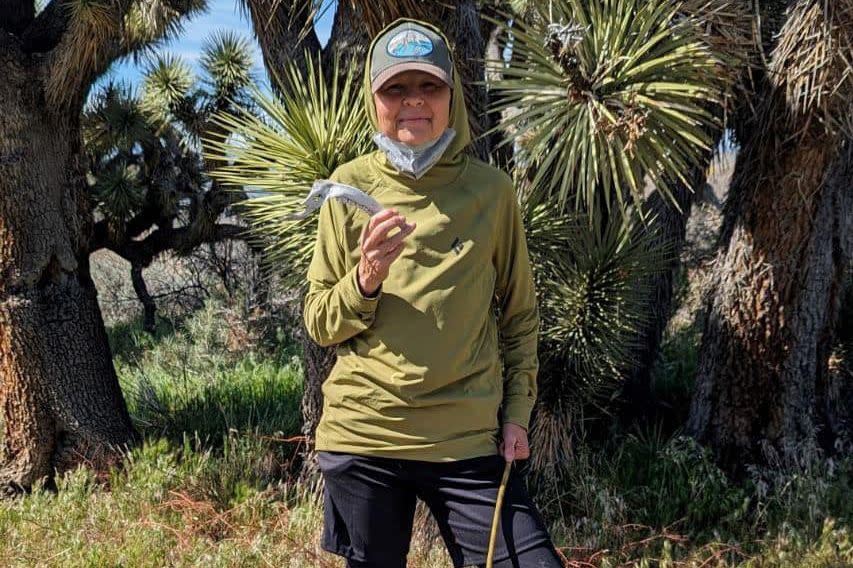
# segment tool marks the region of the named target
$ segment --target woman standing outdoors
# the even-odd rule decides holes
[[[324,407],[316,435],[319,465],[325,481],[323,549],[347,558],[348,567],[405,568],[417,497],[425,501],[437,521],[455,567],[485,565],[490,526],[504,462],[529,458],[527,429],[536,394],[538,311],[522,221],[510,176],[462,152],[471,139],[462,87],[446,38],[437,28],[418,20],[400,19],[379,33],[368,50],[363,91],[378,150],[340,166],[330,179],[359,188],[386,207],[373,216],[344,202],[329,200],[322,204],[316,244],[309,269],[304,318],[310,336],[322,346],[336,345],[337,361],[323,387]],[[542,519],[514,470],[507,488],[495,554],[495,567],[551,568],[561,566]]]

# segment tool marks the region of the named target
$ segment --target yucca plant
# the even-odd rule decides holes
[[[319,61],[307,55],[307,76],[303,76],[295,65],[290,65],[281,79],[281,99],[255,88],[253,100],[260,112],[256,114],[245,110],[237,115],[221,114],[213,118],[221,127],[220,132],[205,139],[205,156],[228,162],[210,175],[236,190],[251,189],[252,196],[234,205],[249,223],[253,238],[264,247],[272,264],[277,267],[285,285],[303,285],[316,234],[317,215],[298,221],[284,219],[287,215],[301,210],[303,201],[315,180],[327,178],[337,166],[367,152],[370,146],[370,130],[351,67],[339,84],[339,61],[335,59],[330,81],[326,79]]]
[[[585,414],[609,410],[608,405],[620,389],[624,378],[636,363],[633,358],[639,331],[652,315],[648,301],[648,277],[665,269],[673,253],[657,239],[654,218],[641,222],[637,214],[629,211],[627,217],[594,212],[591,222],[583,214],[554,215],[551,205],[540,203],[526,207],[525,223],[538,294],[540,313],[540,393],[531,437],[535,448],[533,466],[538,471],[546,471],[564,462]]]
[[[199,190],[203,182],[198,156],[180,149],[178,143],[180,135],[171,124],[159,125],[143,108],[142,99],[127,85],[109,83],[95,93],[82,115],[82,134],[89,165],[87,173],[92,207],[99,219],[96,229],[97,238],[93,245],[94,250],[106,246],[121,255],[130,241],[156,221],[177,215],[177,201]],[[177,166],[177,171],[164,165]]]
[[[541,306],[542,316],[541,332],[548,347],[545,351],[549,356],[559,357],[573,369],[575,389],[583,389],[590,398],[596,397],[599,386],[609,384],[620,377],[626,368],[632,364],[630,353],[639,327],[648,317],[646,291],[640,283],[650,274],[662,270],[669,258],[668,251],[655,242],[655,233],[645,229],[635,214],[627,222],[618,217],[611,217],[601,226],[594,226],[592,231],[582,224],[567,241],[568,248],[549,260],[547,273],[543,274]]]
[[[655,276],[668,269],[675,253],[644,205],[644,195],[654,187],[678,209],[672,190],[676,185],[691,187],[693,173],[707,161],[722,129],[721,116],[736,74],[732,63],[738,43],[715,45],[708,32],[734,20],[740,12],[724,0],[673,2],[669,0],[555,0],[548,2],[512,2],[517,15],[511,27],[496,21],[511,36],[512,62],[490,62],[499,78],[489,83],[494,97],[492,109],[505,117],[499,126],[516,149],[514,173],[529,210],[540,213],[528,216],[528,238],[537,278],[542,318],[540,348],[540,395],[531,437],[535,448],[533,468],[543,474],[566,462],[574,439],[591,413],[609,412],[627,376],[637,368],[641,334],[656,316],[652,288]],[[734,37],[748,36],[741,24],[728,31]]]
[[[721,103],[723,87],[718,58],[701,37],[694,19],[678,11],[679,3],[663,0],[555,0],[528,5],[534,14],[528,22],[516,21],[511,28],[513,57],[509,66],[494,61],[502,78],[490,84],[497,101],[493,106],[495,112],[507,111],[508,116],[498,127],[512,132],[506,143],[518,142],[517,165],[529,171],[535,200],[548,200],[562,209],[573,203],[576,209],[608,211],[614,203],[624,212],[630,203],[640,203],[647,180],[670,198],[669,183],[678,182],[691,186],[688,175],[714,143],[707,130],[719,123],[707,106]]]

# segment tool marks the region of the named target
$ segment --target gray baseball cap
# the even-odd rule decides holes
[[[371,75],[371,88],[374,93],[392,76],[407,70],[420,70],[434,75],[453,88],[453,67],[449,49],[442,37],[431,29],[410,20],[403,20],[400,24],[393,26],[377,38],[372,54],[370,71]]]

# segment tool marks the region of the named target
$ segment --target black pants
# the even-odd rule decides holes
[[[485,565],[489,535],[497,493],[505,462],[501,456],[494,455],[449,462],[432,462],[386,458],[320,451],[318,456],[325,483],[324,496],[324,526],[322,546],[325,550],[346,557],[352,568],[405,568],[411,539],[416,499],[423,499],[436,520],[455,568]],[[562,566],[554,550],[545,525],[528,494],[523,479],[514,466],[506,489],[494,557],[496,568],[557,568]]]

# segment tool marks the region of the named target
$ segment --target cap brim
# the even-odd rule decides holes
[[[452,81],[446,72],[440,67],[431,63],[409,61],[397,64],[385,69],[381,72],[372,80],[371,87],[373,93],[379,90],[384,83],[392,77],[402,72],[410,70],[417,70],[429,73],[440,79],[452,88]]]

